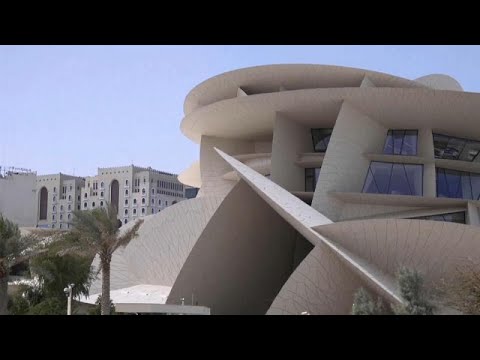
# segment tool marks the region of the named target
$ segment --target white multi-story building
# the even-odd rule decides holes
[[[105,206],[106,202],[110,202],[117,207],[120,221],[125,224],[134,219],[159,212],[170,205],[177,203],[185,198],[185,186],[177,180],[177,176],[173,174],[152,169],[151,167],[145,168],[129,165],[131,166],[104,168],[99,168],[97,176],[86,177],[83,185],[81,188],[81,200],[79,204],[81,210],[86,210]]]
[[[124,225],[133,219],[156,213],[167,207],[192,196],[187,190],[192,190],[180,183],[177,179],[177,175],[152,169],[132,165],[121,167],[99,168],[96,176],[82,177],[63,174],[38,175],[30,171],[4,171],[0,178],[0,213],[7,218],[24,227],[32,227],[70,229],[74,210],[86,210],[105,206],[111,202],[118,210],[118,217]]]

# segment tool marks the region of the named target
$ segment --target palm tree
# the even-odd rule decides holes
[[[34,235],[22,236],[17,225],[5,218],[0,213],[0,315],[3,315],[7,314],[8,297],[8,279],[11,267],[21,263],[42,252],[46,251],[44,245],[40,240],[40,238]]]
[[[120,247],[126,246],[132,239],[138,235],[138,230],[143,222],[143,220],[139,220],[126,231],[119,232],[121,224],[117,218],[117,209],[109,203],[106,208],[98,208],[87,211],[75,211],[73,221],[73,230],[66,234],[65,238],[67,246],[64,253],[70,252],[84,255],[93,256],[98,255],[100,262],[100,268],[102,277],[101,315],[110,315],[110,265],[113,253]]]

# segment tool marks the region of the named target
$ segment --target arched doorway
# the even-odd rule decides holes
[[[48,207],[48,190],[45,188],[47,187],[42,187],[40,191],[40,214],[39,219],[41,220],[45,220],[47,219]]]
[[[110,201],[112,206],[114,206],[118,213],[119,203],[119,183],[117,180],[113,180],[110,186]]]

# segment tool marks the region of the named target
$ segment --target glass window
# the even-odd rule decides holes
[[[136,215],[137,211],[136,209],[133,209],[133,214]]]
[[[67,214],[69,215],[67,217],[69,221],[71,218],[71,214]]]
[[[142,214],[145,214],[145,208],[142,208]]]
[[[124,224],[127,224],[128,220],[129,219],[124,219]]]
[[[125,205],[128,205],[128,199],[125,199]]]
[[[145,194],[146,192],[145,188],[142,188],[142,194]]]
[[[134,205],[138,204],[137,203],[137,199],[134,199],[133,202]]]
[[[327,149],[328,145],[333,129],[311,129],[311,133],[312,137],[314,151],[317,152],[325,152]]]
[[[142,204],[145,204],[145,198],[142,198]]]
[[[306,168],[305,171],[305,191],[308,192],[314,192],[317,184],[320,172],[320,168]]]
[[[478,156],[480,152],[480,141],[468,140],[469,139],[458,138],[440,134],[433,134],[434,148],[435,157],[441,159],[458,160],[472,162],[480,162],[480,156]]]
[[[68,211],[71,211],[71,205],[69,203],[68,207]]]
[[[128,193],[128,189],[125,190],[125,195],[128,196],[129,192]]]
[[[475,200],[480,200],[480,174],[476,173],[471,173],[448,169],[438,168],[436,169],[437,197],[459,198]]]
[[[84,202],[84,208],[86,209],[88,205],[87,206],[87,202]]]
[[[128,215],[128,209],[125,209],[124,214],[127,215]]]
[[[386,142],[384,148],[384,154],[397,155],[417,155],[417,148],[418,130],[388,130]]]
[[[423,193],[423,165],[402,164],[379,162],[371,162],[368,171],[362,192],[367,193],[402,195],[414,195],[421,196]]]
[[[104,204],[103,201],[100,201],[100,205],[102,208]]]
[[[71,195],[68,196],[68,201],[71,201],[72,199]]]
[[[439,214],[428,216],[416,217],[412,219],[415,219],[431,220],[438,221],[451,222],[465,224],[466,222],[465,212],[463,211],[461,212],[449,213],[443,214]]]
[[[95,202],[92,202],[92,208],[96,207],[95,206]]]

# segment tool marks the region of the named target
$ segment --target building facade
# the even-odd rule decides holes
[[[349,314],[355,291],[363,286],[393,304],[403,304],[394,276],[400,265],[421,271],[427,286],[452,278],[458,265],[466,259],[480,261],[480,125],[480,94],[465,92],[456,80],[446,75],[431,75],[412,80],[367,70],[321,65],[270,65],[237,70],[208,79],[193,89],[186,98],[181,129],[184,135],[199,145],[200,159],[178,176],[185,185],[200,188],[197,196],[151,217],[141,226],[139,238],[115,254],[112,261],[112,291],[147,284],[169,288],[166,304],[178,304],[186,298],[191,305],[207,306],[216,314]],[[97,281],[91,292],[101,289]]]
[[[7,168],[0,167],[0,212],[3,216],[21,226],[30,226],[36,223],[36,193],[35,189],[36,183],[36,174],[30,170],[26,169],[20,169],[11,167]]]
[[[109,201],[117,207],[119,220],[124,224],[135,219],[156,213],[190,196],[189,189],[177,180],[177,175],[152,169],[132,165],[121,167],[99,168],[96,176],[80,177],[60,173],[47,175],[38,175],[30,171],[6,171],[0,178],[0,213],[23,227],[30,227],[70,229],[74,210],[89,210],[98,207],[104,207]]]

